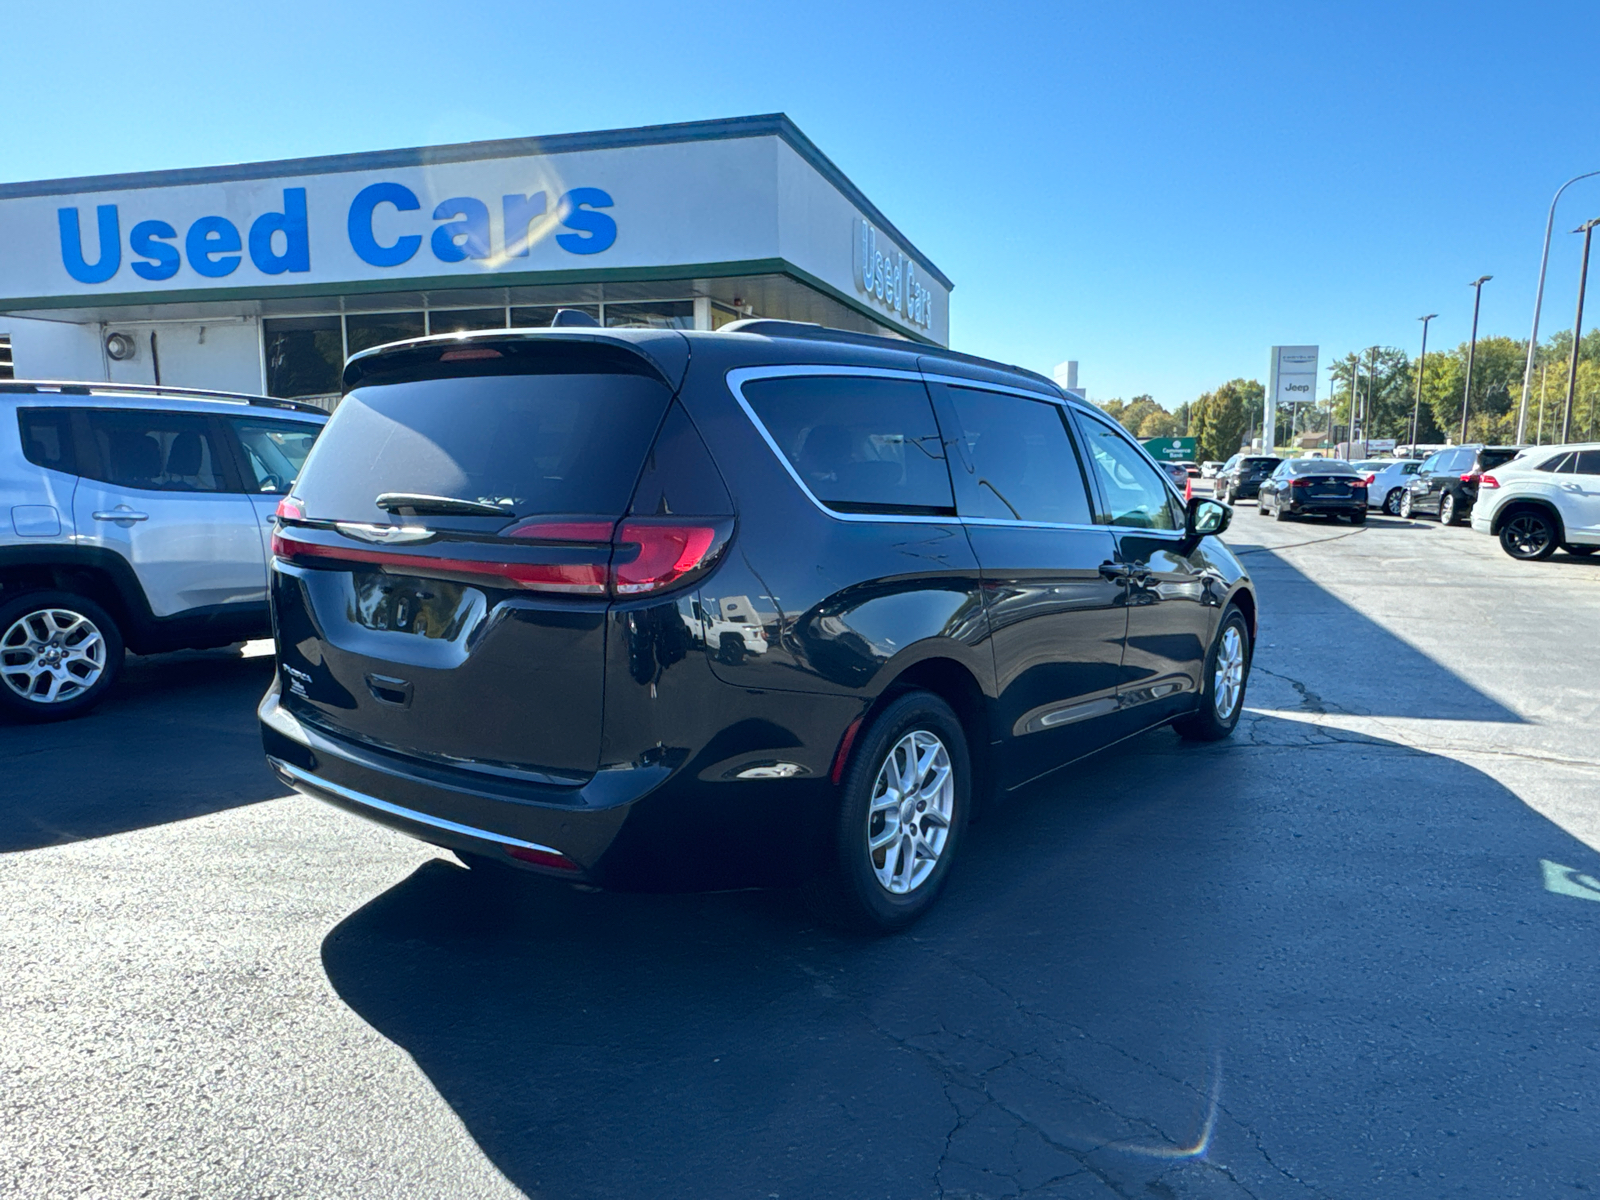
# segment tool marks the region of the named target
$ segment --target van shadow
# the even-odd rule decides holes
[[[845,940],[816,929],[792,896],[772,892],[663,897],[488,887],[446,860],[433,860],[338,924],[322,945],[327,978],[354,1012],[409,1053],[495,1166],[529,1196],[605,1197],[1013,1195],[1029,1189],[1069,1196],[1554,1194],[1600,1168],[1585,1091],[1600,1069],[1590,1012],[1600,975],[1593,951],[1600,899],[1543,890],[1540,860],[1600,876],[1600,857],[1486,775],[1445,757],[1273,718],[1250,716],[1233,741],[1199,749],[1157,730],[1034,788],[974,828],[942,904],[909,934],[879,941]]]
[[[113,834],[197,816],[283,795],[285,790],[264,765],[254,709],[273,677],[273,657],[242,658],[236,649],[127,657],[122,677],[101,705],[84,717],[51,724],[0,723],[0,763],[4,764],[4,786],[0,790],[0,854]]]

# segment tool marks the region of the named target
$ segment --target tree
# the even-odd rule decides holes
[[[1239,450],[1247,435],[1252,410],[1264,400],[1265,388],[1259,381],[1237,378],[1198,398],[1191,407],[1190,434],[1197,439],[1196,453],[1203,459],[1226,460]]]
[[[1153,416],[1171,419],[1169,414],[1147,394],[1142,394],[1127,402],[1117,399],[1101,402],[1098,406],[1134,436],[1164,436],[1161,434],[1142,435],[1141,430],[1147,420]]]
[[[1176,415],[1159,409],[1148,414],[1141,423],[1136,433],[1140,439],[1171,438],[1179,436],[1181,429],[1181,423]]]

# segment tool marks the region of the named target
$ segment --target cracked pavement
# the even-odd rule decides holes
[[[907,937],[849,941],[819,930],[785,892],[651,898],[536,886],[510,893],[481,888],[447,857],[280,790],[261,764],[250,711],[269,666],[219,652],[134,662],[122,690],[92,719],[42,730],[0,726],[0,1115],[0,1196],[1119,1198],[1578,1197],[1600,1180],[1597,901],[1545,889],[1541,861],[1600,878],[1599,562],[1514,563],[1470,530],[1376,518],[1364,530],[1262,521],[1242,508],[1229,535],[1262,591],[1262,636],[1240,729],[1230,742],[1195,748],[1160,730],[1108,751],[1010,800],[975,826],[943,904]]]

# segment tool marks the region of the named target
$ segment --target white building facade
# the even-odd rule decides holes
[[[714,329],[745,315],[791,319],[948,345],[950,282],[784,115],[209,168],[0,185],[0,375],[8,353],[15,378],[157,383],[319,400],[336,395],[342,362],[350,353],[400,338],[472,329],[547,326],[558,307],[582,309],[602,324]]]

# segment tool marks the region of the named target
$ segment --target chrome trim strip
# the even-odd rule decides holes
[[[296,788],[328,792],[350,802],[410,821],[444,831],[502,845],[538,851],[568,859],[566,854],[551,847],[511,837],[408,809],[324,780],[269,755],[267,760],[274,770],[287,777]]]
[[[1045,731],[1112,713],[1120,707],[1118,698],[1115,694],[1088,700],[1077,700],[1066,703],[1055,702],[1033,709],[1019,717],[1013,727],[1013,737]]]

